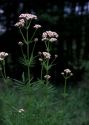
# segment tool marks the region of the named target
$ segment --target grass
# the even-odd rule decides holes
[[[89,123],[89,118],[88,120],[89,112],[89,87],[83,87],[85,86],[80,87],[76,87],[70,88],[67,89],[68,94],[67,97],[64,98],[62,94],[63,92],[63,87],[59,88],[57,88],[52,85],[45,85],[45,84],[38,81],[38,83],[34,83],[33,85],[26,84],[28,85],[22,87],[20,86],[13,88],[5,89],[3,92],[3,89],[0,93],[0,124],[3,125],[46,125],[88,125]],[[24,109],[24,111],[20,113],[19,110],[20,109]]]

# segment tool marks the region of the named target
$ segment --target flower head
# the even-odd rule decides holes
[[[19,40],[18,45],[22,46],[23,44],[24,43],[20,41]]]
[[[20,113],[24,112],[24,109],[19,109],[18,112]]]
[[[18,17],[21,19],[28,20],[37,19],[37,16],[32,14],[26,13],[22,14]]]
[[[50,75],[46,75],[43,77],[47,80],[48,80],[52,77]]]
[[[9,53],[1,52],[0,52],[0,61],[4,60],[6,56],[7,58],[8,54]]]
[[[46,59],[50,59],[51,58],[51,54],[47,52],[42,52],[44,58]]]
[[[34,42],[38,42],[38,38],[34,38]]]
[[[44,60],[41,58],[39,58],[39,61],[42,62]]]
[[[65,69],[63,70],[65,71],[60,74],[64,76],[64,77],[68,77],[68,78],[73,75],[73,74],[70,69]]]
[[[24,27],[25,23],[24,19],[20,19],[19,22],[16,23],[15,26],[20,28],[23,27]]]
[[[49,40],[51,42],[57,41],[58,35],[56,32],[50,31],[45,31],[47,32],[43,32],[42,37],[42,41],[45,40]]]
[[[36,24],[32,27],[36,29],[42,28],[41,27],[41,25],[37,24]]]
[[[59,57],[57,56],[59,55],[55,54],[55,58]]]
[[[52,42],[56,42],[57,40],[57,38],[50,38],[49,41]]]

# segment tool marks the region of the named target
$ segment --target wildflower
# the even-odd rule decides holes
[[[50,59],[51,58],[51,54],[47,52],[42,52],[43,55],[45,59]]]
[[[61,73],[61,75],[63,75],[65,77],[69,77],[73,75],[73,74],[70,69],[65,69],[64,72]]]
[[[50,75],[46,75],[43,77],[47,80],[48,80],[52,77]]]
[[[59,55],[55,54],[55,58],[59,57],[57,56]]]
[[[24,109],[19,109],[18,111],[19,113],[24,112]]]
[[[24,19],[20,19],[19,22],[16,23],[15,26],[21,28],[19,27],[24,27],[25,23]]]
[[[42,62],[44,60],[41,58],[39,58],[39,61]]]
[[[64,75],[64,72],[61,72],[61,75]]]
[[[42,28],[41,27],[41,25],[37,24],[32,27],[36,29]]]
[[[24,14],[22,14],[18,17],[21,19],[27,20],[28,22],[28,20],[37,19],[37,16],[32,14],[26,13]]]
[[[19,40],[18,45],[22,46],[23,44],[24,43],[20,41]]]
[[[8,54],[9,53],[1,52],[0,52],[0,61],[4,60],[6,56],[7,58]]]
[[[38,38],[34,38],[34,42],[38,42]]]
[[[56,42],[57,40],[57,38],[50,38],[49,41],[52,42]]]
[[[41,55],[43,54],[39,51],[38,54]]]
[[[43,32],[42,36],[42,40],[49,40],[50,42],[50,39],[52,43],[54,40],[55,40],[56,41],[58,37],[58,34],[56,32],[50,31],[45,31],[47,32]],[[54,39],[54,38],[55,38],[55,39]]]
[[[69,69],[65,69],[64,71],[66,74],[71,73],[71,70]]]

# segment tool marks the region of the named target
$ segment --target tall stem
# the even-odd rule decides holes
[[[27,43],[26,46],[27,44],[27,59],[29,63],[29,49],[28,36],[28,27],[26,30]],[[30,82],[30,71],[29,64],[28,62],[27,68],[28,78]]]
[[[66,94],[66,90],[67,82],[67,78],[65,78],[64,90],[64,97]]]
[[[27,43],[27,42],[24,36],[22,31],[21,30],[20,28],[20,32],[24,42],[25,42],[26,45]]]
[[[46,66],[47,64],[46,75],[48,75],[49,68],[48,70],[49,62],[49,60],[47,60],[47,62]],[[46,85],[48,85],[48,79],[46,79]]]
[[[5,60],[3,60],[3,69],[4,79],[6,79],[6,75],[5,64]]]
[[[40,65],[42,65],[41,70],[41,79],[42,81],[43,71],[43,64]]]

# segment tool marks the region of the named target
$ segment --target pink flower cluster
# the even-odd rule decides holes
[[[29,20],[36,19],[37,19],[37,16],[32,14],[26,13],[25,14],[21,14],[19,17],[19,19]]]
[[[56,32],[50,31],[45,31],[47,32],[43,32],[42,37],[42,41],[49,40],[47,41],[53,42],[57,41],[58,35]]]
[[[45,59],[50,59],[51,58],[51,54],[47,52],[42,52],[43,55]]]
[[[36,24],[32,27],[36,29],[42,28],[41,27],[41,25],[37,24]]]
[[[15,26],[20,28],[23,27],[24,27],[25,23],[25,21],[34,20],[32,19],[37,19],[37,16],[32,14],[24,13],[26,14],[22,14],[19,16],[19,20],[15,25]]]
[[[38,61],[43,61],[43,59],[48,59],[48,61],[51,57],[51,54],[48,52],[38,52],[38,54],[42,57],[38,59],[40,60]]]
[[[19,22],[16,23],[15,26],[21,28],[19,27],[24,27],[25,22],[24,19],[20,19]]]

